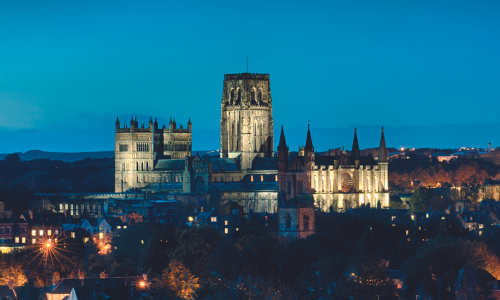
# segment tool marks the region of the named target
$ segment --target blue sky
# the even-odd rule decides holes
[[[500,107],[500,1],[495,1],[212,1],[4,1],[0,4],[0,153],[38,149],[49,151],[86,151],[113,150],[116,115],[125,123],[133,115],[146,124],[150,115],[165,123],[171,117],[185,124],[190,116],[193,123],[193,150],[219,149],[220,106],[223,74],[246,72],[245,53],[249,55],[249,72],[271,73],[276,147],[280,126],[284,124],[291,151],[304,143],[308,120],[311,120],[313,141],[317,150],[352,145],[353,128],[357,127],[361,147],[377,147],[380,135],[380,127],[385,126],[387,145],[398,147],[486,147],[489,141],[495,147],[500,146],[498,111]]]

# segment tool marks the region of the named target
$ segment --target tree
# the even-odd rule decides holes
[[[3,255],[0,261],[0,285],[8,285],[9,281],[13,281],[15,287],[20,287],[25,285],[28,281],[28,280],[21,262],[19,262],[10,256],[5,257]]]
[[[205,271],[207,263],[211,255],[215,250],[221,239],[220,233],[214,228],[208,226],[204,226],[199,228],[192,228],[184,230],[179,233],[177,248],[173,254],[171,259],[181,262],[197,276],[202,276]]]
[[[164,270],[160,279],[156,281],[156,288],[163,288],[168,287],[173,293],[177,297],[190,300],[195,299],[196,293],[196,289],[200,287],[199,278],[193,275],[190,270],[185,267],[180,261],[172,260],[169,264],[168,268]]]

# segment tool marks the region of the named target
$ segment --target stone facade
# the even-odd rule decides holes
[[[223,92],[221,107],[221,145],[220,158],[239,158],[241,169],[244,170],[251,169],[252,162],[255,157],[273,157],[273,130],[272,103],[269,74],[260,74],[243,73],[239,74],[226,74],[224,79]]]
[[[319,156],[315,155],[310,132],[308,127],[306,146],[299,150],[299,155],[293,158],[289,158],[289,153],[282,128],[278,153],[278,171],[279,191],[285,201],[298,198],[304,195],[312,195],[316,206],[324,211],[335,210],[340,211],[365,205],[372,207],[389,207],[388,175],[388,163],[384,135],[382,131],[379,161],[375,161],[371,156],[364,157],[359,155],[359,149],[356,132],[354,136],[353,149],[350,156],[344,151],[335,155]]]
[[[315,222],[314,205],[309,203],[294,203],[293,201],[288,203],[281,203],[278,209],[278,236],[281,238],[291,239],[300,238],[304,238],[315,233]]]
[[[151,173],[159,159],[183,159],[191,154],[192,125],[190,119],[185,130],[181,124],[179,129],[174,121],[169,121],[169,127],[158,128],[158,122],[150,120],[146,128],[143,123],[140,128],[136,118],[130,121],[130,128],[125,125],[121,127],[118,118],[115,125],[115,192],[123,192],[133,188],[142,188],[153,182],[152,181]]]

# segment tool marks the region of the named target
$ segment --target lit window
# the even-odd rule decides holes
[[[99,234],[99,239],[103,239],[104,235],[103,231],[102,233],[101,231]]]
[[[254,181],[253,176],[252,174],[250,180],[251,178],[251,182],[253,182]]]
[[[279,176],[275,175],[275,181],[278,181],[278,177]]]
[[[57,230],[56,229],[55,234],[58,235],[59,231]]]
[[[43,236],[44,231],[43,230],[39,230],[39,235],[42,236]]]
[[[75,232],[71,232],[71,237],[74,239],[76,235],[75,236]]]
[[[406,230],[406,235],[409,235],[409,230]]]
[[[483,224],[479,224],[479,229],[483,229],[484,225]]]
[[[395,225],[397,224],[392,224],[393,227],[397,226]]]
[[[126,227],[128,226],[123,226],[124,229],[128,228]]]
[[[236,231],[239,231],[239,228],[236,228]]]
[[[25,244],[26,242],[26,238],[24,237],[22,237],[22,243]]]
[[[117,229],[121,229],[121,226],[117,226]]]
[[[217,222],[217,217],[211,217],[211,222]]]
[[[415,216],[413,215],[411,215],[411,220],[415,220]]]
[[[99,226],[99,230],[102,231],[103,229],[103,225],[102,224]]]
[[[51,236],[52,231],[50,230],[48,230],[47,233],[48,236]]]
[[[32,235],[35,236],[36,236],[36,230],[32,230]]]
[[[36,239],[32,239],[32,244],[36,244]]]
[[[141,244],[144,244],[144,240],[141,240]]]
[[[225,228],[225,234],[228,234],[228,228]]]
[[[228,225],[228,221],[226,219],[225,224],[226,225]]]
[[[263,182],[264,181],[263,176],[262,174],[261,176],[261,182]]]
[[[396,216],[392,216],[391,219],[393,222],[395,220]]]
[[[15,243],[19,243],[19,237],[15,237]]]
[[[429,218],[429,213],[427,213],[426,216],[426,218]]]

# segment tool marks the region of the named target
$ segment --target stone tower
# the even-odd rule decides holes
[[[273,130],[272,103],[269,74],[240,73],[242,74],[226,74],[224,78],[222,102],[221,105],[221,145],[220,154],[221,158],[235,158],[239,157],[241,169],[246,170],[251,169],[253,159],[256,157],[273,157]]]

